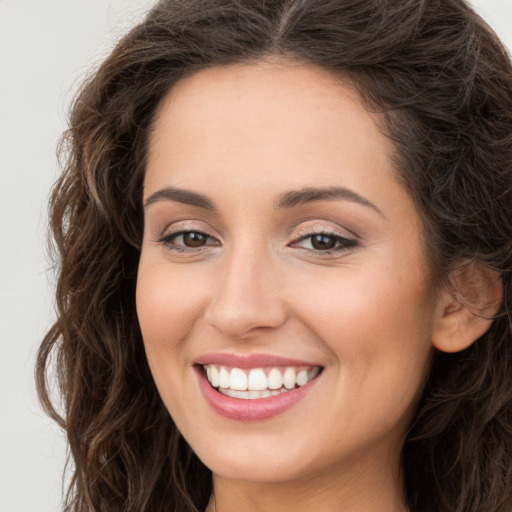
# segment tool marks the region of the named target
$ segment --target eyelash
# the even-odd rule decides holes
[[[201,250],[205,247],[219,244],[207,244],[197,247],[190,247],[183,244],[182,246],[176,246],[175,241],[178,237],[190,234],[200,235],[204,237],[208,240],[216,240],[206,233],[200,230],[188,229],[183,229],[178,231],[166,234],[157,240],[157,242],[161,243],[170,250],[176,251],[181,253],[186,252],[195,252]]]
[[[189,252],[195,252],[203,250],[205,247],[218,246],[219,242],[208,234],[200,230],[187,229],[183,229],[178,231],[167,234],[156,240],[170,250],[176,251],[180,253]],[[303,247],[302,249],[308,252],[317,255],[329,255],[336,252],[351,251],[359,245],[357,240],[345,237],[338,234],[326,231],[314,231],[312,232],[302,232],[288,245],[295,248],[299,243],[314,237],[324,237],[329,239],[335,244],[335,248],[322,250],[323,249],[307,248]],[[184,244],[180,246],[175,243],[176,239],[187,234],[199,235],[205,238],[207,242],[214,239],[215,243],[208,243],[195,247],[191,247]]]
[[[302,233],[289,245],[292,247],[296,246],[300,242],[317,237],[323,237],[331,239],[335,243],[335,248],[323,250],[312,248],[302,248],[305,250],[316,255],[329,255],[336,252],[342,252],[352,250],[358,246],[358,241],[354,239],[348,238],[332,232],[326,231],[315,231],[311,232]]]

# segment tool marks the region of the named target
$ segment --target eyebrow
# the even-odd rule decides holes
[[[192,191],[170,187],[164,187],[148,197],[144,204],[145,207],[162,200],[172,201],[195,206],[208,210],[217,210],[214,204],[210,199],[203,195]]]
[[[319,201],[340,199],[357,203],[372,209],[385,218],[385,216],[379,208],[364,197],[349,189],[344,187],[327,187],[323,188],[307,187],[301,189],[284,193],[280,195],[277,201],[273,206],[277,209],[284,209]],[[177,202],[202,208],[207,210],[216,211],[217,209],[213,201],[206,196],[189,190],[172,187],[168,186],[158,190],[149,196],[143,205],[146,207],[162,200]]]
[[[357,203],[372,209],[385,218],[385,216],[379,208],[367,199],[347,187],[335,187],[319,188],[309,187],[294,191],[287,192],[281,195],[276,205],[279,208],[290,208],[296,206],[318,201],[341,199],[348,201]]]

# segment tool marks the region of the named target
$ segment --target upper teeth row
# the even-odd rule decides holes
[[[263,368],[254,368],[248,371],[237,368],[227,368],[223,366],[218,367],[212,364],[204,365],[208,381],[214,387],[243,391],[247,390],[254,391],[269,389],[276,390],[281,388],[292,389],[296,386],[303,386],[315,377],[319,372],[319,367],[300,368],[288,367],[281,369],[276,367],[272,368],[266,373]]]

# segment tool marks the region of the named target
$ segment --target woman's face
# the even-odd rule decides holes
[[[419,218],[411,198],[397,181],[390,157],[392,148],[356,94],[328,72],[306,64],[262,64],[222,67],[200,71],[178,82],[159,109],[150,143],[144,188],[145,224],[137,287],[137,308],[147,356],[158,390],[177,426],[203,462],[219,476],[254,481],[279,481],[344,472],[379,471],[397,467],[401,444],[429,367],[432,332],[437,310],[432,286],[427,280]]]

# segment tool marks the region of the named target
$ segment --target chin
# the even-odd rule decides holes
[[[249,449],[242,457],[240,453],[209,454],[200,460],[216,475],[225,479],[243,481],[257,483],[279,483],[296,480],[311,473],[311,468],[306,468],[304,458],[298,460],[290,454],[282,454],[278,456],[274,453],[257,454],[251,453]]]

